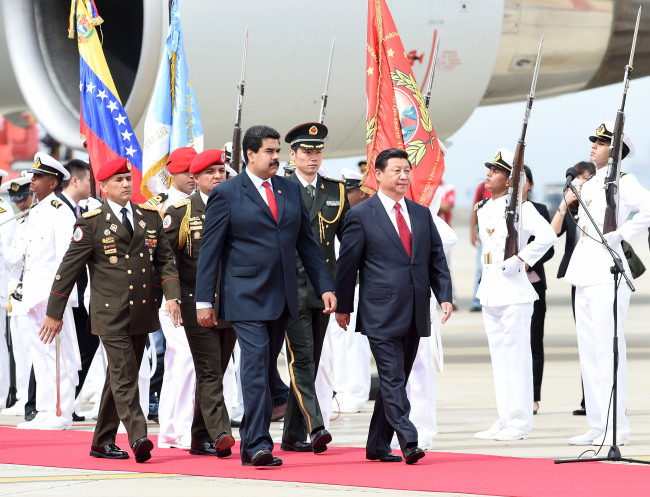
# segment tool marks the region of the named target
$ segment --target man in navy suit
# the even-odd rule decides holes
[[[380,189],[373,197],[350,210],[347,216],[337,264],[336,285],[338,304],[336,319],[340,327],[347,329],[353,309],[353,301],[356,277],[358,270],[360,290],[356,330],[367,335],[377,366],[380,384],[370,425],[365,458],[385,462],[400,462],[402,458],[391,453],[390,442],[395,431],[407,465],[413,464],[425,455],[417,445],[418,431],[409,419],[410,406],[405,388],[417,350],[420,337],[430,336],[431,330],[429,302],[431,289],[445,313],[441,323],[446,323],[452,312],[451,279],[440,238],[428,208],[404,198],[411,182],[411,166],[406,151],[399,149],[386,149],[378,155],[375,164],[375,174]]]
[[[240,428],[242,464],[258,466],[282,465],[282,461],[272,455],[273,442],[269,432],[277,357],[280,351],[289,317],[298,319],[298,274],[295,254],[297,249],[311,283],[324,302],[324,312],[328,314],[336,310],[336,299],[321,250],[312,233],[309,217],[298,183],[275,175],[279,167],[280,134],[268,126],[254,126],[245,133],[242,146],[248,165],[244,172],[214,188],[208,198],[201,250],[199,256],[195,299],[199,325],[206,327],[217,326],[217,321],[212,305],[221,265],[219,318],[230,321],[235,329],[241,349],[241,367],[244,414]]]

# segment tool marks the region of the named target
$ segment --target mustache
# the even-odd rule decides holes
[[[272,166],[278,166],[279,168],[279,161],[275,160],[271,161],[269,165]]]

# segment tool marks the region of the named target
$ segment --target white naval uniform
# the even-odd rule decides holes
[[[4,409],[10,385],[9,357],[6,336],[7,331],[6,326],[6,320],[9,289],[8,273],[9,269],[9,262],[6,256],[10,248],[16,221],[10,221],[0,228],[0,410]],[[8,203],[0,199],[0,223],[5,222],[13,216],[13,210]]]
[[[530,345],[530,325],[534,301],[539,298],[523,269],[514,276],[505,276],[499,266],[504,259],[504,252],[507,229],[504,215],[507,199],[506,195],[496,199],[489,199],[477,211],[482,252],[483,272],[477,295],[481,302],[485,327],[491,355],[497,407],[499,418],[492,426],[494,430],[512,428],[528,433],[532,429],[533,415],[533,393],[532,360]],[[530,202],[523,202],[521,210],[521,225],[519,257],[531,267],[553,246],[557,239],[555,232],[547,221],[541,216]],[[527,245],[523,245],[532,235],[536,239]]]
[[[437,309],[438,303],[433,294],[430,303],[431,324],[432,332],[430,337],[421,337],[418,345],[418,349],[406,387],[406,392],[411,405],[410,419],[417,429],[418,433],[418,446],[423,449],[433,449],[433,437],[438,433],[436,404],[437,400],[437,376],[438,372],[435,364],[434,355],[443,351],[436,351],[437,345],[437,337],[440,332],[440,323]],[[457,244],[458,238],[449,225],[437,215],[438,207],[432,203],[432,216],[443,245],[443,251],[447,254],[450,249]]]
[[[80,358],[74,320],[71,308],[77,305],[77,296],[76,285],[72,291],[63,316],[63,327],[60,333],[61,345],[60,387],[62,416],[55,419],[56,407],[56,340],[46,346],[39,340],[39,331],[46,315],[46,310],[52,282],[55,280],[56,272],[70,244],[75,218],[73,213],[52,193],[32,207],[23,230],[17,231],[14,243],[17,255],[24,254],[23,299],[22,303],[28,310],[26,321],[28,327],[25,331],[29,338],[29,348],[33,364],[37,387],[36,406],[40,420],[51,418],[65,424],[71,423],[75,397],[75,388],[78,382],[78,371],[80,367]]]
[[[612,258],[599,241],[594,240],[588,236],[598,237],[584,210],[581,206],[578,212],[578,224],[588,235],[578,232],[579,238],[566,271],[565,280],[576,287],[575,308],[576,326],[581,370],[582,374],[588,425],[601,432],[605,429],[613,379],[613,312],[614,284],[610,268],[613,264]],[[650,192],[641,186],[632,174],[624,174],[619,179],[618,230],[625,240],[630,240],[650,226]],[[618,434],[629,440],[630,426],[626,415],[627,395],[627,362],[626,358],[625,321],[631,293],[625,281],[621,280],[618,292],[618,343],[619,357],[618,376],[617,421]],[[607,167],[603,167],[582,186],[581,197],[602,232],[606,204],[604,188]],[[614,249],[621,256],[627,276],[632,277],[619,243]],[[636,210],[640,211],[631,219],[627,220],[630,213]],[[611,411],[609,427],[611,430]]]
[[[159,312],[160,323],[166,342],[163,381],[160,394],[158,414],[160,428],[158,440],[159,447],[166,448],[170,446],[185,446],[190,444],[191,438],[191,428],[194,411],[196,376],[192,357],[184,327],[182,326],[175,327],[165,309],[164,297]],[[172,187],[167,192],[168,198],[157,206],[163,218],[166,209],[177,201],[190,196]]]

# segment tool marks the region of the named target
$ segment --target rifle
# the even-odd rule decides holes
[[[234,128],[232,143],[231,166],[238,174],[240,171],[241,149],[241,118],[243,101],[245,86],[246,64],[247,57],[248,35],[248,27],[246,27],[245,34],[245,39],[240,82],[238,85],[238,96],[236,110],[236,118]]]
[[[328,89],[331,70],[332,64],[334,47],[335,43],[335,36],[332,42],[328,67],[326,79],[324,92],[321,97],[321,107],[320,112],[319,121],[322,125],[324,122],[325,110],[327,105],[328,93]]]
[[[428,110],[430,100],[432,87],[435,71],[438,54],[439,48],[440,38],[437,36],[434,50],[434,54],[431,67],[430,72],[427,79],[427,85],[425,94],[424,98],[425,100],[425,104]]]
[[[610,147],[610,154],[608,162],[608,169],[605,184],[606,208],[603,226],[603,233],[608,233],[617,230],[618,198],[621,160],[623,141],[622,143],[625,119],[625,115],[624,111],[627,93],[629,86],[630,75],[633,69],[633,62],[637,40],[641,11],[641,5],[638,12],[631,50],[629,62],[625,67],[624,78],[623,82],[624,86],[621,106],[617,113],[613,134]]]
[[[508,202],[506,206],[505,215],[507,231],[507,235],[505,243],[504,260],[514,256],[519,252],[519,244],[518,235],[520,232],[521,215],[520,217],[521,205],[521,197],[520,186],[524,186],[522,181],[525,146],[525,140],[528,122],[534,98],[539,69],[544,38],[542,37],[540,43],[534,72],[530,92],[526,99],[526,109],[521,133],[514,156],[512,169],[509,181]]]

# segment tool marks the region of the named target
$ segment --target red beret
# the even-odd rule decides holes
[[[193,147],[181,147],[170,153],[166,166],[169,173],[174,174],[182,173],[188,171],[192,160],[196,157],[197,153]]]
[[[96,179],[99,181],[104,181],[114,175],[117,174],[129,173],[131,170],[131,165],[126,158],[119,158],[107,162],[100,167],[96,175]]]
[[[197,174],[203,171],[212,165],[223,165],[226,161],[226,154],[223,150],[215,149],[210,149],[204,151],[196,156],[192,161],[190,168],[190,174]]]

